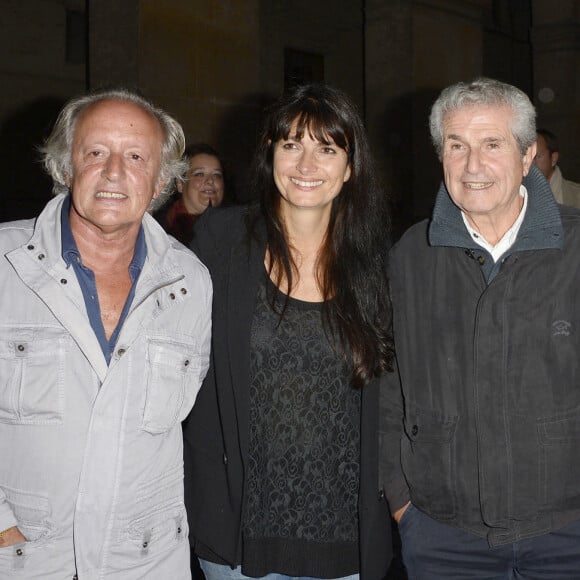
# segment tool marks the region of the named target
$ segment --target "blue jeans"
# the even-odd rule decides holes
[[[241,565],[234,569],[226,565],[216,564],[205,560],[199,559],[200,565],[207,580],[255,580],[251,577],[246,576],[241,573]],[[260,578],[267,580],[318,580],[310,577],[294,577],[276,573],[270,573]],[[355,574],[338,579],[336,580],[359,580],[359,575]]]
[[[504,545],[490,547],[486,539],[437,521],[410,505],[401,519],[399,528],[402,544],[402,553],[409,580],[576,580],[580,578],[580,521],[550,533]]]

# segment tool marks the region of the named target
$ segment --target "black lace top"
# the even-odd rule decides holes
[[[283,321],[272,308],[270,292],[277,291],[266,275],[259,291],[254,315],[251,340],[250,433],[243,522],[243,547],[242,570],[245,575],[260,576],[273,572],[289,575],[335,578],[355,573],[359,570],[357,509],[359,478],[360,417],[360,392],[350,386],[350,368],[339,350],[333,348],[325,334],[322,323],[322,303],[311,303],[290,299]]]

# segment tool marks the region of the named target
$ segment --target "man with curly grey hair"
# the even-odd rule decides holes
[[[389,266],[394,314],[394,333],[398,369],[381,395],[381,479],[401,535],[404,561],[410,578],[423,580],[472,579],[578,579],[580,568],[580,347],[580,210],[557,205],[546,181],[532,162],[536,151],[535,109],[526,94],[512,85],[483,78],[445,88],[433,106],[430,119],[431,136],[443,166],[443,178],[431,219],[411,227],[392,250]]]
[[[122,89],[94,92],[66,103],[43,149],[45,166],[53,178],[55,195],[37,219],[0,224],[0,577],[52,580],[67,578],[190,579],[188,526],[184,507],[181,422],[189,412],[208,368],[212,290],[208,271],[190,251],[167,235],[146,210],[169,190],[174,176],[181,174],[184,137],[181,126],[165,112],[134,92]]]

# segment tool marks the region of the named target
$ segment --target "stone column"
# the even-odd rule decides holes
[[[93,89],[104,86],[121,85],[136,88],[139,84],[138,64],[139,60],[139,0],[100,0],[88,2],[89,54],[87,76],[89,88]]]
[[[552,0],[548,2],[541,0],[533,0],[533,26],[532,35],[534,51],[534,100],[538,114],[538,126],[542,126],[554,132],[558,137],[560,145],[560,157],[559,164],[565,177],[580,182],[580,0]]]
[[[413,178],[412,137],[413,105],[412,96],[414,87],[413,66],[413,2],[408,0],[365,0],[365,72],[366,124],[372,149],[382,176],[386,192],[393,200],[394,209],[399,218],[395,227],[398,234],[413,218]]]
[[[482,59],[484,10],[492,0],[366,0],[366,99],[367,123],[372,145],[385,178],[386,188],[394,196],[398,219],[395,230],[396,234],[412,223],[429,215],[437,188],[441,178],[441,169],[430,142],[428,123],[430,107],[442,88],[460,80],[468,80],[482,74]]]

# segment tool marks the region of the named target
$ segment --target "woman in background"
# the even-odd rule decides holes
[[[386,502],[378,491],[377,458],[378,376],[392,365],[392,344],[388,333],[390,314],[384,264],[388,225],[384,196],[376,182],[363,125],[353,105],[344,94],[328,86],[315,84],[296,88],[271,107],[254,161],[254,185],[260,205],[207,212],[196,224],[192,248],[209,268],[214,284],[212,361],[207,377],[185,427],[186,469],[185,486],[192,545],[208,580],[265,576],[271,574],[293,577],[383,579],[391,558],[390,519]]]
[[[187,146],[182,159],[188,162],[187,172],[182,178],[176,180],[177,193],[170,198],[154,215],[166,232],[172,235],[186,245],[190,244],[193,234],[193,224],[208,207],[218,207],[224,202],[225,190],[225,184],[223,164],[219,154],[210,145],[203,143]]]

